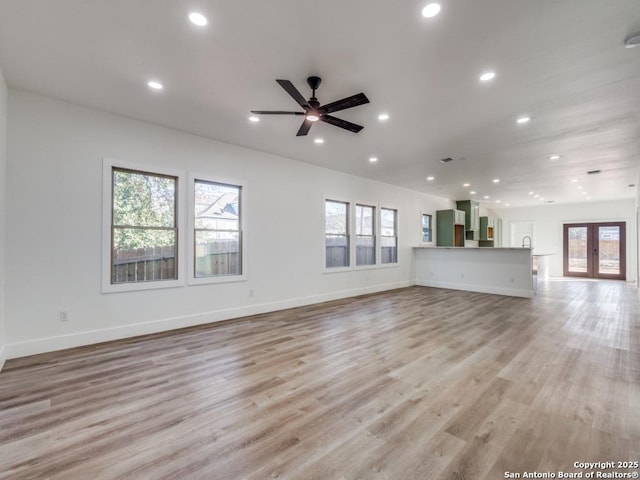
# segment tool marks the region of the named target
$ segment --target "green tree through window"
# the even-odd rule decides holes
[[[177,245],[176,200],[177,178],[163,175],[117,168],[113,168],[112,173],[112,283],[123,283],[170,279],[177,279],[176,249]]]

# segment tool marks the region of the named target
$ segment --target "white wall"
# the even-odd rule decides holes
[[[627,243],[626,262],[626,269],[627,281],[635,282],[637,277],[637,258],[638,252],[637,237],[634,232],[638,232],[635,199],[623,200],[600,202],[586,201],[580,204],[548,205],[537,207],[531,207],[500,209],[493,210],[495,215],[503,219],[503,245],[509,247],[511,223],[519,221],[533,221],[535,225],[534,253],[541,254],[553,254],[548,259],[550,276],[562,276],[563,223],[614,221],[626,221],[626,239]]]
[[[8,358],[260,312],[409,285],[414,279],[413,247],[420,242],[420,212],[431,213],[453,205],[446,200],[287,159],[27,93],[9,89],[7,200],[6,277],[6,338]],[[123,293],[101,294],[102,157],[199,173],[247,182],[248,281]],[[399,266],[324,274],[323,205],[324,194],[336,199],[373,202],[399,209]],[[69,321],[60,323],[59,311],[69,311]]]
[[[7,159],[6,155],[7,143],[7,101],[8,91],[1,69],[0,72],[0,371],[5,361],[5,260],[5,220],[6,202],[5,198],[6,186],[6,167]]]

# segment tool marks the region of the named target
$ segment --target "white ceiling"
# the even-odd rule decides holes
[[[624,49],[624,37],[640,31],[640,0],[440,0],[442,11],[436,18],[426,19],[419,13],[428,0],[391,1],[387,0],[0,0],[0,66],[10,86],[109,111],[217,139],[453,199],[470,199],[470,189],[490,208],[497,199],[515,206],[536,204],[582,202],[634,197],[640,162],[640,48]],[[275,78],[290,79],[307,98],[311,94],[305,79],[314,73],[324,80],[316,95],[323,104],[363,91],[372,103],[333,114],[366,127],[358,135],[323,123],[315,124],[307,137],[295,137],[301,117],[265,116],[256,124],[247,121],[251,109],[299,110],[291,97],[275,82]],[[193,26],[186,17],[194,9],[208,16],[210,24],[204,28]],[[477,77],[488,69],[496,70],[496,80],[482,85]],[[145,83],[154,78],[165,84],[163,92],[151,92]],[[530,124],[518,125],[514,120],[523,113],[532,116]],[[376,118],[383,111],[392,117],[383,123]],[[448,156],[455,160],[445,165],[437,160]],[[558,161],[547,159],[553,152],[563,156]],[[602,170],[600,175],[586,175],[587,170]],[[368,162],[370,155],[380,158],[376,165]],[[320,146],[312,141],[318,136],[326,141]],[[534,199],[529,190],[546,198]]]

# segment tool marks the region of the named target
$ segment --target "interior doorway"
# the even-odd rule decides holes
[[[626,245],[625,222],[607,222],[603,223],[589,223],[563,224],[563,275],[568,276],[591,278],[602,278],[626,280]]]

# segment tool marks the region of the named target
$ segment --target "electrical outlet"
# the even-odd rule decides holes
[[[60,311],[59,314],[59,318],[60,322],[66,322],[69,320],[69,316],[68,311]]]

